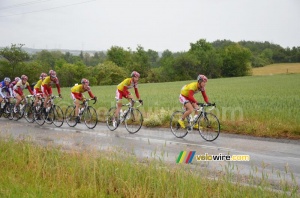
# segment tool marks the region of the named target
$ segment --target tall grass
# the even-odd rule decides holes
[[[192,170],[188,165],[183,165],[170,166],[154,160],[148,161],[139,161],[134,157],[121,152],[114,152],[102,153],[87,151],[78,152],[75,150],[64,152],[60,149],[49,146],[45,148],[35,146],[23,141],[19,142],[7,141],[0,140],[0,197],[111,197],[238,197],[273,197],[286,196],[290,188],[283,192],[272,192],[265,188],[268,185],[252,186],[247,186],[237,183],[232,183],[229,176],[221,176],[217,179],[206,180],[205,176],[209,174],[201,169]],[[297,195],[297,189],[295,189],[292,195]]]
[[[233,133],[245,134],[258,136],[271,137],[300,138],[300,110],[299,106],[300,102],[300,74],[281,75],[263,76],[253,76],[232,78],[210,79],[207,84],[206,89],[207,94],[211,102],[217,103],[217,109],[213,112],[219,117],[221,124],[221,130]],[[154,83],[143,84],[139,84],[140,95],[144,101],[144,105],[141,109],[145,119],[144,126],[163,126],[168,127],[170,117],[174,110],[179,110],[182,108],[178,98],[182,86],[193,81],[184,81],[180,82]],[[105,114],[111,106],[115,106],[115,97],[116,85],[111,86],[102,86],[92,87],[92,91],[100,99],[95,106],[99,115],[100,121],[105,121]],[[64,106],[72,104],[70,97],[70,88],[63,88],[62,92],[64,99],[59,103]],[[201,94],[194,95],[198,101],[203,102]]]

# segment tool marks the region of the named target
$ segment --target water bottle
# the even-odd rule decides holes
[[[189,116],[189,122],[193,122],[193,118],[191,114]]]
[[[79,112],[80,116],[83,112],[84,110],[84,107],[82,107]]]
[[[1,102],[1,109],[4,108],[5,103],[3,102]]]
[[[46,112],[49,112],[50,108],[51,107],[47,107],[46,110]]]

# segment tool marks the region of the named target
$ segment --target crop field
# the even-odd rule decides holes
[[[300,73],[300,63],[279,63],[281,64],[276,64],[268,65],[263,67],[255,68],[252,71],[253,75],[268,75],[281,74],[285,74]]]
[[[300,131],[300,74],[281,74],[283,75],[261,76],[254,76],[231,78],[209,79],[206,87],[206,91],[210,101],[217,103],[217,108],[213,111],[220,119],[222,132],[242,134],[265,137],[300,139]],[[141,97],[144,101],[144,105],[140,108],[144,117],[144,126],[153,127],[168,127],[170,118],[173,111],[183,109],[178,99],[179,94],[182,86],[193,81],[182,81],[180,82],[157,83],[139,84],[139,90]],[[102,86],[92,87],[92,91],[98,97],[98,101],[94,106],[97,110],[101,122],[105,122],[105,114],[111,106],[115,106],[115,98],[116,85],[111,86]],[[73,104],[70,95],[70,88],[63,88],[62,92],[64,99],[57,103],[64,107]],[[194,96],[200,102],[204,102],[200,92]],[[123,99],[123,103],[128,102]],[[84,94],[89,97],[87,93]]]

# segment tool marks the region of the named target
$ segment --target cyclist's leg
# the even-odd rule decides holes
[[[122,98],[126,96],[123,95],[123,92],[117,89],[116,92],[116,98],[115,96],[116,100],[116,109],[117,107],[115,114],[115,118],[118,118],[119,116],[120,109],[122,108]]]
[[[15,113],[17,110],[17,106],[21,103],[22,97],[18,94],[17,93],[15,94],[16,102],[14,108]]]
[[[185,126],[184,122],[185,118],[191,114],[193,110],[193,107],[189,100],[187,100],[184,96],[180,95],[179,98],[179,100],[183,105],[186,110],[182,116],[182,118],[178,120],[178,122],[182,128],[185,128]]]

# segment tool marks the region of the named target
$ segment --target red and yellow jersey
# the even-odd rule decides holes
[[[127,78],[121,82],[117,87],[117,89],[123,92],[127,92],[128,89],[133,88],[134,88],[135,92],[137,98],[140,99],[139,93],[137,87],[138,89],[138,85],[137,82],[135,83],[132,78]]]
[[[41,89],[42,81],[44,80],[40,79],[36,84],[34,87],[34,89]]]
[[[125,90],[135,87],[133,88],[137,88],[137,83],[133,83],[135,82],[131,79],[133,78],[127,78],[124,80],[117,86],[118,90],[122,91],[126,91]]]
[[[54,83],[56,85],[58,93],[60,94],[60,88],[59,81],[57,77],[51,79],[50,76],[47,76],[42,82],[42,86],[46,88],[47,90],[48,88],[51,89],[51,85]]]
[[[87,87],[85,90],[82,84],[78,84],[80,85],[76,85],[71,88],[71,92],[75,95],[82,96],[82,92],[83,93],[87,91],[88,91],[90,97],[93,98],[94,98],[94,96],[91,91],[90,86],[87,86]]]
[[[57,85],[58,83],[59,85],[59,81],[57,77],[56,77],[52,79],[51,80],[50,76],[49,76],[45,77],[46,78],[42,81],[42,85],[46,85],[51,86],[52,83],[53,85],[53,83]]]
[[[181,91],[181,95],[185,97],[189,100],[194,103],[197,103],[196,99],[194,98],[194,94],[199,92],[201,91],[203,97],[206,103],[208,103],[208,98],[205,92],[205,89],[204,88],[200,88],[199,90],[198,86],[198,82],[194,82],[189,84],[188,84],[182,87]]]

